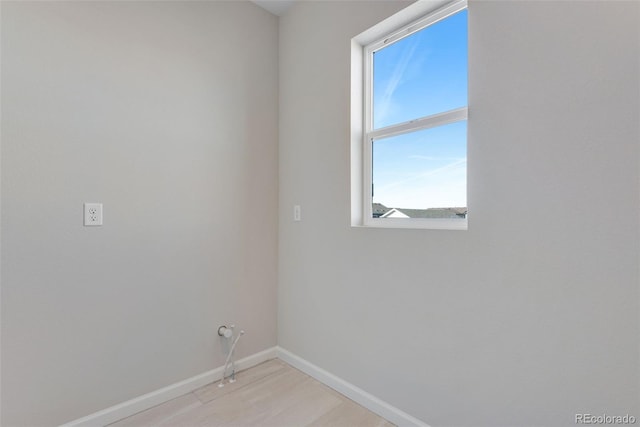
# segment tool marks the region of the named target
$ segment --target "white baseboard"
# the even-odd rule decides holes
[[[363,406],[400,427],[430,427],[426,423],[408,414],[348,382],[332,374],[304,359],[280,347],[273,347],[236,361],[236,369],[241,370],[247,369],[263,362],[277,357]],[[223,366],[124,402],[62,425],[61,427],[89,427],[104,426],[148,409],[195,390],[207,384],[217,381],[221,378]]]
[[[306,360],[286,350],[281,347],[277,347],[277,357],[349,398],[368,409],[400,427],[429,427],[429,425],[363,390],[356,386],[328,372]]]
[[[104,426],[155,406],[195,390],[207,384],[220,380],[224,367],[222,366],[209,371],[146,394],[65,424],[60,427],[87,427]],[[277,346],[241,359],[235,362],[236,370],[243,370],[277,357]]]

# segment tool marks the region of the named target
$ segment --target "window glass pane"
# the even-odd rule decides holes
[[[465,218],[467,209],[466,190],[466,165],[467,161],[466,148],[467,121],[462,121],[454,123],[373,141],[372,146],[373,217],[428,218]]]
[[[466,9],[379,50],[373,54],[373,128],[375,129],[450,110],[467,106],[467,11]]]

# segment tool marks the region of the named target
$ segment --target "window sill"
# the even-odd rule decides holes
[[[366,228],[408,229],[422,229],[443,230],[464,231],[468,229],[468,219],[418,219],[414,218],[410,219],[396,218],[391,218],[377,219],[373,218],[366,220],[363,224],[353,225],[353,227]]]

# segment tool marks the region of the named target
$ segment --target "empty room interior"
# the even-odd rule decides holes
[[[5,427],[154,426],[548,426],[640,424],[640,1],[431,0],[0,1],[0,180],[1,327],[0,424]]]

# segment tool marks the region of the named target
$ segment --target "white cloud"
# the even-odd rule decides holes
[[[378,109],[376,113],[377,118],[382,122],[386,121],[392,109],[391,101],[394,93],[401,82],[406,69],[410,62],[415,52],[417,44],[415,40],[411,45],[406,46],[399,61],[397,62],[392,74],[388,81],[381,98],[379,102],[376,102]]]
[[[446,160],[450,161],[451,160],[462,160],[461,158],[453,157],[445,157],[433,156],[415,155],[411,155],[407,157],[410,159],[424,160],[433,161],[441,161]]]

